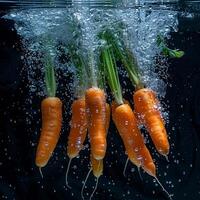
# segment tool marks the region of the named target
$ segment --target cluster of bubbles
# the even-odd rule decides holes
[[[147,86],[153,89],[161,96],[165,96],[165,89],[166,85],[163,80],[155,72],[155,66],[157,65],[155,57],[160,54],[160,50],[156,42],[158,34],[169,37],[170,31],[176,31],[177,24],[176,12],[168,10],[151,10],[140,8],[136,9],[128,8],[121,9],[118,7],[114,9],[112,8],[89,8],[78,4],[78,6],[60,9],[33,9],[17,10],[13,11],[5,17],[10,19],[14,19],[16,23],[16,28],[23,41],[24,48],[30,55],[27,60],[30,74],[34,73],[36,66],[38,69],[39,65],[34,63],[38,60],[36,54],[42,50],[44,50],[45,40],[49,40],[53,41],[45,50],[49,50],[55,58],[59,53],[56,49],[56,45],[60,44],[65,46],[74,39],[76,34],[82,42],[84,48],[92,52],[96,52],[100,44],[97,36],[99,32],[103,30],[106,26],[115,31],[120,27],[116,24],[123,23],[126,27],[124,32],[127,43],[136,56],[142,73],[143,80]],[[94,53],[94,68],[97,64],[98,52]],[[67,69],[63,64],[58,62],[56,66]],[[39,66],[43,70],[43,65]],[[79,28],[79,36],[77,33]],[[165,61],[163,65],[167,65]],[[71,68],[69,66],[67,70]]]

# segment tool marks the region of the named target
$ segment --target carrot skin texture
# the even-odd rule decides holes
[[[96,160],[91,154],[90,160],[91,158],[91,163],[93,174],[96,178],[100,177],[103,173],[103,159],[99,160]],[[106,104],[106,121],[105,119],[106,134],[107,134],[110,122],[110,106],[107,102]]]
[[[85,96],[86,100],[86,112],[88,123],[88,128],[90,140],[91,147],[91,151],[92,155],[95,159],[100,160],[104,158],[105,156],[107,144],[106,141],[106,130],[105,126],[106,110],[106,100],[104,91],[98,88],[94,88],[87,89],[86,92]]]
[[[103,159],[99,160],[95,159],[91,154],[91,159],[90,157],[92,170],[94,176],[98,178],[99,177],[103,174]]]
[[[75,158],[79,153],[83,147],[83,144],[86,138],[87,130],[86,108],[85,102],[85,98],[81,98],[76,100],[75,100],[72,105],[72,115],[70,132],[69,134],[67,148],[67,153],[70,159],[71,158]]]
[[[54,150],[59,139],[61,129],[62,121],[62,103],[60,99],[56,97],[48,97],[43,100],[41,105],[42,119],[42,128],[40,137],[37,149],[35,162],[38,167],[44,167],[48,162]]]
[[[144,142],[143,138],[139,129],[137,125],[137,120],[129,104],[124,104],[117,106],[115,102],[112,105],[112,114],[113,120],[123,141],[126,150],[129,158],[133,164],[134,164],[138,167],[142,166],[143,169],[150,174],[154,174],[156,173],[156,169],[151,156]]]
[[[158,108],[159,104],[159,102],[156,97],[155,92],[147,88],[144,88],[139,90],[134,93],[133,97],[135,108],[135,112],[137,113],[138,117],[146,127],[155,146],[157,150],[160,154],[165,156],[168,155],[170,147],[167,136],[167,133],[165,128],[163,118],[162,120],[161,114]]]

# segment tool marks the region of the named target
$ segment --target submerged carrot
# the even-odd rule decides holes
[[[92,153],[90,157],[91,162],[91,166],[92,168],[93,174],[96,178],[100,177],[103,173],[103,159],[99,160],[95,159],[92,155]],[[105,122],[106,136],[107,134],[110,122],[110,107],[108,103],[106,103],[106,115]]]
[[[90,158],[92,171],[94,176],[97,178],[101,176],[103,173],[103,160],[96,160],[91,154]]]
[[[100,177],[103,173],[103,159],[99,160],[95,159],[92,155],[92,154],[90,155],[91,167],[83,183],[84,183],[81,190],[81,196],[83,200],[84,200],[84,194],[83,194],[85,186],[89,177],[91,172],[93,172],[93,174],[96,178],[96,183],[94,189],[89,198],[89,200],[91,200],[97,188],[99,179]]]
[[[144,142],[143,138],[137,125],[137,120],[129,104],[125,101],[123,101],[121,88],[117,71],[117,67],[115,58],[113,52],[112,48],[109,46],[105,46],[102,50],[102,61],[104,65],[107,76],[108,83],[114,96],[115,100],[112,104],[112,117],[114,122],[123,141],[126,151],[131,162],[135,164],[138,168],[142,166],[144,170],[148,172],[149,174],[154,175],[156,170],[151,156]]]
[[[69,157],[69,158],[73,158],[77,156],[82,148],[83,148],[83,144],[85,140],[87,132],[87,124],[85,108],[85,98],[80,98],[76,100],[75,100],[72,105],[72,112],[71,127],[68,139],[67,149],[67,153]]]
[[[106,131],[105,127],[106,109],[106,100],[104,91],[99,88],[93,87],[91,88],[86,90],[85,99],[86,97],[86,112],[88,123],[88,128],[90,140],[91,148],[91,153],[94,158],[98,160],[100,160],[104,158],[106,151],[106,145],[107,147],[106,140]]]
[[[42,101],[42,107],[41,105],[42,115],[42,129],[36,154],[36,165],[39,167],[44,167],[47,163],[55,148],[58,141],[61,129],[62,119],[62,103],[60,99],[56,97],[48,97]]]
[[[92,171],[94,176],[97,178],[101,176],[103,173],[103,159],[99,160],[95,159],[92,155],[92,153],[90,157]],[[105,122],[106,136],[107,134],[110,122],[110,106],[107,102],[106,105],[106,115]]]
[[[42,128],[40,137],[39,142],[37,148],[35,164],[39,167],[41,175],[42,175],[41,171],[41,167],[45,166],[49,160],[54,150],[59,139],[61,129],[62,121],[62,103],[60,99],[56,97],[55,98],[56,92],[56,83],[54,69],[53,62],[49,54],[47,53],[44,58],[45,64],[45,83],[48,97],[43,100],[41,105],[42,119]]]
[[[133,96],[134,104],[135,106],[135,110],[137,114],[146,127],[151,137],[156,148],[159,153],[165,156],[167,156],[169,152],[169,143],[167,137],[166,128],[165,130],[164,122],[161,116],[161,114],[158,108],[159,104],[159,103],[154,92],[151,90],[147,88],[143,88],[136,91]]]
[[[114,34],[108,29],[108,30],[101,32],[100,37],[106,42],[102,48],[101,56],[105,69],[107,73],[107,77],[108,83],[115,98],[116,103],[113,104],[112,108],[112,112],[113,120],[121,136],[123,141],[130,160],[139,167],[141,165],[142,167],[147,173],[155,178],[159,184],[169,197],[171,200],[171,195],[167,192],[160,182],[156,176],[156,168],[153,161],[151,156],[144,142],[140,132],[137,126],[137,122],[133,112],[128,104],[124,104],[118,75],[116,68],[117,68],[116,59],[120,61],[126,69],[133,84],[137,90],[145,87],[141,80],[136,58],[132,54],[130,50],[126,47],[124,42],[118,42]],[[144,114],[148,115],[148,110]],[[166,152],[162,151],[162,153],[168,153],[166,150]],[[157,128],[155,124],[152,125]],[[140,101],[140,98],[137,99]]]
[[[82,199],[84,199],[83,192],[87,181],[92,170],[94,176],[95,176],[97,180],[96,179],[96,184],[94,189],[89,199],[91,199],[93,196],[97,188],[98,184],[99,177],[103,174],[103,159],[98,160],[93,157],[92,153],[91,152],[90,159],[91,163],[91,167],[87,175],[85,180],[84,181],[84,182],[81,192]],[[106,132],[106,136],[107,134],[110,122],[110,106],[107,102],[106,105],[106,117],[104,121],[105,128]]]
[[[71,126],[69,135],[68,139],[67,148],[67,154],[69,158],[69,160],[66,173],[66,186],[69,188],[71,188],[68,183],[68,175],[72,159],[78,156],[79,153],[83,147],[83,144],[86,138],[87,130],[86,108],[85,102],[85,98],[83,97],[74,101],[72,105],[72,111]]]
[[[142,167],[146,172],[153,176],[155,176],[156,172],[156,169],[151,156],[145,144],[142,136],[140,131],[137,126],[137,121],[135,116],[129,104],[124,104],[118,105],[115,103],[113,103],[112,110],[112,114],[113,120],[117,128],[122,139],[129,158],[133,164],[134,164],[138,167]]]

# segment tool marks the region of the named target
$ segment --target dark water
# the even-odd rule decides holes
[[[22,58],[25,54],[24,46],[21,43],[21,38],[15,29],[15,21],[2,18],[0,20],[0,199],[34,200],[69,199],[81,199],[80,192],[83,181],[89,169],[89,149],[87,148],[81,152],[80,157],[73,160],[69,176],[69,182],[72,187],[71,191],[65,187],[65,174],[68,161],[66,154],[66,148],[67,134],[69,130],[70,112],[70,106],[72,102],[70,86],[66,87],[72,79],[72,73],[62,76],[62,69],[58,70],[60,86],[57,95],[63,100],[64,106],[64,124],[60,140],[53,156],[48,164],[43,170],[44,178],[42,179],[34,163],[35,153],[41,124],[40,117],[40,103],[44,96],[43,94],[39,95],[40,89],[38,85],[30,97],[30,88],[26,86],[31,83],[27,72],[23,67],[27,65]],[[179,10],[177,17],[178,21],[178,31],[169,33],[171,36],[167,42],[170,48],[178,48],[185,51],[185,55],[180,59],[169,59],[168,73],[165,94],[162,100],[167,105],[168,121],[166,125],[167,130],[170,136],[171,149],[168,162],[156,153],[151,142],[147,143],[149,148],[153,154],[158,168],[158,177],[168,191],[173,194],[173,200],[200,200],[200,194],[200,103],[200,68],[199,64],[200,54],[200,16],[198,13],[198,8],[199,4],[191,4],[183,2],[178,5],[173,5],[173,9]],[[129,162],[127,168],[125,178],[122,174],[126,158],[121,140],[116,132],[115,126],[111,123],[111,125],[108,136],[108,148],[106,158],[104,164],[104,175],[99,179],[99,183],[97,191],[93,199],[102,200],[112,199],[116,200],[120,199],[129,200],[161,200],[168,199],[166,195],[148,174],[142,173],[143,180],[141,180],[135,167]],[[91,192],[96,180],[91,175],[85,190],[85,195],[87,200]],[[34,80],[41,76],[41,72],[39,69],[35,71]],[[8,4],[0,11],[3,15],[8,13]],[[127,97],[131,98],[130,93],[126,93]],[[160,68],[156,68],[157,73]],[[127,87],[131,87],[129,82]]]

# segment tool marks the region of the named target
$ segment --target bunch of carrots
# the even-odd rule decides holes
[[[70,48],[72,53],[71,56],[73,62],[77,69],[77,73],[78,83],[80,89],[77,93],[77,97],[74,101],[72,105],[72,111],[71,126],[67,146],[67,154],[70,160],[69,161],[66,174],[66,184],[69,189],[70,187],[67,178],[70,165],[72,159],[78,156],[83,147],[83,145],[86,139],[87,131],[89,135],[91,149],[90,158],[91,164],[91,168],[88,173],[84,184],[81,192],[82,198],[84,198],[83,193],[84,188],[91,171],[93,172],[93,174],[97,179],[96,186],[90,198],[92,198],[98,184],[98,178],[102,175],[103,171],[103,160],[105,156],[107,144],[106,139],[110,118],[110,106],[106,102],[106,96],[104,90],[98,84],[98,80],[94,77],[98,77],[97,72],[95,72],[93,61],[93,57],[90,57],[89,64],[87,68],[85,62],[82,55],[77,54],[77,51],[75,51]],[[87,83],[85,83],[85,77],[90,77],[90,81]]]
[[[109,29],[107,29],[100,33],[100,38],[105,41],[101,51],[101,59],[103,63],[107,77],[107,80],[113,94],[114,100],[112,103],[112,118],[117,129],[123,141],[129,160],[139,168],[141,168],[150,175],[154,177],[168,196],[170,199],[171,196],[164,188],[159,181],[156,175],[156,168],[151,155],[145,143],[139,128],[140,123],[144,125],[148,131],[153,142],[158,152],[163,156],[167,157],[170,148],[165,127],[164,126],[164,122],[159,109],[159,102],[154,91],[145,87],[141,80],[139,70],[136,59],[131,52],[122,41],[115,36]],[[133,111],[128,101],[123,99],[117,69],[116,61],[120,62],[126,70],[136,90],[133,94],[134,109]]]
[[[107,29],[99,33],[99,38],[105,42],[100,49],[100,59],[101,67],[95,68],[93,60],[94,58],[92,52],[87,62],[83,57],[76,49],[71,48],[71,56],[72,62],[76,68],[78,82],[79,88],[76,92],[76,96],[72,105],[72,113],[71,117],[70,130],[67,143],[67,154],[69,158],[66,175],[66,184],[68,188],[71,188],[68,183],[68,173],[72,159],[78,156],[83,147],[88,132],[90,144],[90,159],[91,167],[86,178],[81,192],[82,198],[85,185],[91,171],[97,179],[95,188],[90,197],[91,200],[97,187],[98,179],[103,173],[103,160],[105,156],[107,145],[106,139],[110,121],[110,115],[112,115],[112,119],[116,127],[123,142],[129,160],[139,169],[141,168],[156,179],[166,193],[171,198],[170,194],[165,190],[157,178],[156,173],[156,167],[152,157],[145,143],[139,127],[141,124],[145,126],[159,154],[167,157],[169,153],[170,148],[164,123],[159,107],[159,102],[154,91],[146,87],[141,79],[141,74],[139,70],[137,61],[133,54],[123,42],[123,41],[114,35],[111,30]],[[36,164],[40,170],[47,164],[58,142],[62,123],[62,103],[60,99],[56,97],[56,83],[53,64],[50,58],[45,64],[45,80],[48,97],[43,100],[41,109],[42,113],[42,128],[36,154]],[[130,79],[135,89],[133,93],[134,110],[127,100],[123,99],[116,62],[120,63],[128,73]],[[111,90],[114,99],[111,105],[111,110],[109,105],[106,101],[106,97],[104,78]],[[85,81],[87,78],[88,82]]]

